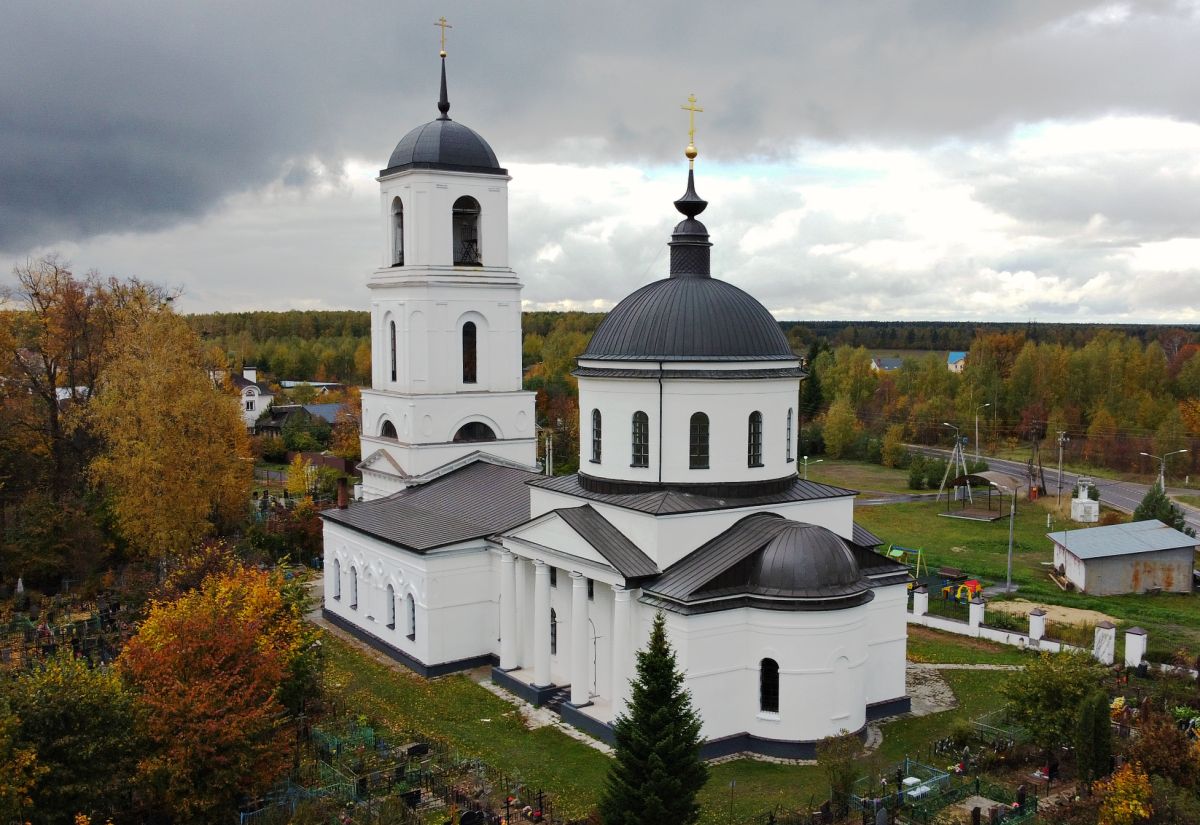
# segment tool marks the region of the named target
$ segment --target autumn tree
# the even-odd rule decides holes
[[[20,720],[12,712],[7,699],[0,697],[0,821],[11,822],[27,822],[25,814],[31,813],[33,805],[33,790],[39,778],[46,773],[47,768],[37,762],[36,749],[22,743],[19,738]]]
[[[1097,682],[1100,674],[1098,666],[1088,654],[1073,652],[1052,654],[1044,651],[1024,669],[1015,673],[1003,688],[1009,712],[1015,722],[1031,733],[1031,739],[1047,753],[1071,741],[1075,726],[1076,710]]]
[[[100,380],[100,392],[90,405],[91,418],[104,446],[90,467],[91,480],[106,495],[119,532],[140,556],[160,559],[173,551],[186,550],[218,527],[239,523],[246,511],[252,472],[248,438],[236,398],[214,385],[201,343],[187,323],[166,308],[122,323],[111,341],[113,354]]]
[[[114,671],[89,667],[85,661],[63,652],[40,667],[23,672],[7,689],[7,700],[19,721],[16,738],[22,746],[34,752],[43,771],[32,791],[33,811],[28,817],[33,823],[69,823],[76,812],[106,816],[115,812],[128,795],[140,740],[134,700]]]
[[[229,575],[209,577],[200,587],[171,602],[155,603],[137,635],[129,642],[117,663],[143,704],[151,747],[138,765],[143,787],[150,800],[181,822],[211,822],[231,814],[238,796],[262,793],[285,773],[290,760],[284,697],[316,682],[313,630],[304,624],[299,605],[285,596],[280,577],[245,567]]]
[[[1139,764],[1130,761],[1116,771],[1108,780],[1096,783],[1095,790],[1101,801],[1097,823],[1101,825],[1132,825],[1149,820],[1153,812],[1151,801],[1153,793],[1149,777]]]
[[[816,757],[817,765],[825,775],[830,788],[830,800],[834,816],[840,818],[846,816],[849,810],[849,800],[854,784],[864,772],[863,762],[868,754],[861,740],[855,735],[843,730],[840,734],[826,737],[818,741],[816,747]]]
[[[853,407],[848,399],[839,396],[831,405],[825,416],[822,431],[824,438],[826,451],[831,458],[841,458],[852,450],[859,433],[860,426]]]
[[[888,427],[884,435],[882,445],[882,464],[887,467],[902,467],[909,459],[908,449],[905,445],[905,428],[903,424],[896,424]]]

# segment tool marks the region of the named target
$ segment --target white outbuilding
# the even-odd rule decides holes
[[[1054,546],[1054,566],[1080,591],[1095,595],[1110,595],[1153,591],[1192,593],[1196,539],[1157,520],[1147,520],[1078,530],[1062,531],[1047,534]]]
[[[449,120],[443,59],[441,117],[404,137],[379,179],[386,235],[386,265],[372,275],[373,387],[363,390],[364,501],[325,513],[325,615],[422,674],[434,675],[491,663],[494,681],[530,701],[556,708],[568,722],[606,738],[626,702],[636,654],[660,610],[703,723],[706,756],[748,751],[781,756],[811,756],[816,740],[843,731],[862,732],[870,719],[908,711],[905,683],[907,570],[875,551],[881,540],[854,523],[854,491],[799,479],[796,471],[800,364],[774,318],[755,298],[711,273],[710,244],[692,171],[676,207],[683,216],[671,235],[669,276],[632,292],[607,315],[578,362],[581,470],[569,476],[547,478],[534,468],[533,394],[520,390],[520,284],[507,263],[507,175],[480,135]]]

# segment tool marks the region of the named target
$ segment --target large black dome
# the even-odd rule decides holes
[[[843,539],[824,527],[787,520],[777,527],[778,532],[760,553],[750,574],[749,590],[760,595],[785,598],[840,597],[864,592],[868,589],[852,552]]]
[[[787,339],[775,319],[760,302],[734,285],[709,277],[671,277],[646,285],[625,298],[610,311],[597,329],[581,359],[642,361],[723,361],[782,360],[795,358]]]
[[[385,174],[410,169],[434,169],[496,174],[506,174],[506,170],[500,167],[496,155],[488,143],[477,132],[462,124],[447,118],[434,120],[412,130],[400,140],[390,157]]]

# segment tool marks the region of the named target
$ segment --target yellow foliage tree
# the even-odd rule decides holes
[[[822,431],[827,452],[831,458],[840,458],[851,449],[859,433],[860,426],[853,407],[846,397],[838,397],[830,407],[826,414]]]
[[[289,466],[286,484],[287,492],[298,499],[311,495],[315,475],[311,463],[300,454],[297,454]]]
[[[1128,763],[1119,768],[1109,779],[1096,782],[1094,788],[1101,801],[1097,825],[1131,825],[1148,820],[1153,812],[1151,801],[1153,791],[1149,778],[1137,763]]]
[[[246,511],[253,466],[248,438],[236,398],[214,385],[201,342],[185,321],[167,308],[156,312],[132,316],[119,325],[113,338],[112,353],[99,382],[100,389],[89,410],[104,447],[89,468],[92,481],[108,498],[120,532],[138,554],[152,559],[188,550],[217,527],[235,524]]]

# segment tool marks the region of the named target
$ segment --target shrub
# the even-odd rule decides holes
[[[904,444],[905,428],[903,424],[893,424],[887,428],[882,441],[880,451],[880,463],[887,467],[904,468],[910,461],[910,454]]]
[[[925,485],[925,468],[926,460],[924,456],[917,454],[912,456],[909,468],[908,485],[909,489],[919,490],[923,489]]]
[[[925,485],[930,489],[935,489],[939,488],[945,475],[948,464],[945,460],[936,457],[935,459],[927,460],[925,466]]]

